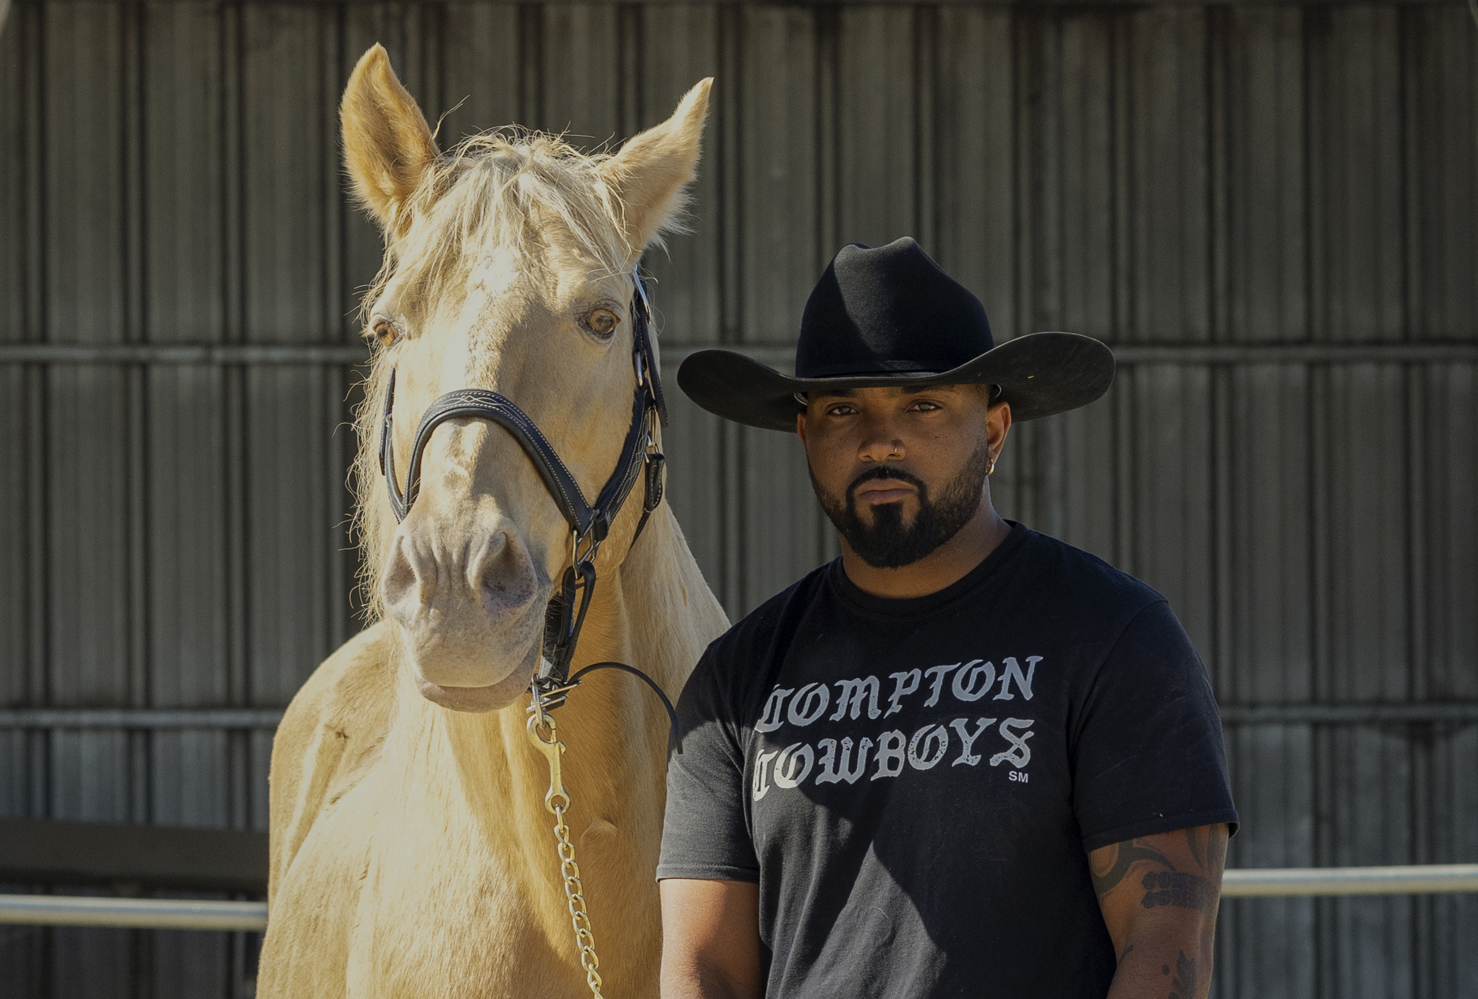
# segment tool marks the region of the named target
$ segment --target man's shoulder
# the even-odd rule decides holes
[[[1031,576],[1030,589],[1060,606],[1092,608],[1097,615],[1131,618],[1149,605],[1163,602],[1167,599],[1152,587],[1097,555],[1040,532],[1030,531],[1023,553]]]

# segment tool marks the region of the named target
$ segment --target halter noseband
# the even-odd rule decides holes
[[[487,420],[507,430],[533,464],[571,530],[571,561],[546,609],[544,657],[549,666],[533,679],[534,697],[558,700],[592,669],[615,668],[632,673],[647,682],[663,700],[676,733],[676,715],[668,698],[648,676],[623,663],[597,663],[570,677],[569,670],[596,581],[595,559],[599,548],[640,474],[645,471],[643,512],[633,538],[633,543],[662,499],[665,460],[655,442],[656,428],[667,424],[666,410],[650,337],[650,307],[642,281],[633,268],[636,290],[632,299],[633,348],[632,359],[636,377],[631,422],[615,468],[593,503],[588,502],[573,475],[535,423],[512,401],[494,391],[470,388],[455,390],[439,397],[424,414],[413,439],[404,492],[399,489],[394,461],[393,414],[395,371],[391,373],[383,409],[380,468],[386,479],[391,507],[398,521],[403,521],[418,496],[423,453],[438,425],[449,420],[468,417]]]

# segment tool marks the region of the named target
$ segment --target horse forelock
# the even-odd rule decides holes
[[[627,244],[621,219],[623,208],[600,174],[599,165],[610,158],[606,153],[584,154],[554,135],[514,130],[503,130],[468,137],[433,165],[403,209],[414,219],[401,238],[387,240],[382,268],[362,299],[361,318],[367,325],[373,308],[393,285],[397,301],[430,316],[430,305],[465,288],[473,267],[491,249],[510,250],[537,270],[548,246],[563,242],[607,275],[623,272],[637,249]],[[381,409],[393,365],[384,350],[375,350],[356,417],[359,448],[353,472],[357,503],[353,524],[362,555],[359,575],[362,605],[368,621],[383,615],[380,574],[395,527],[379,465]]]

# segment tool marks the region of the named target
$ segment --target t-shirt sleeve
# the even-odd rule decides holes
[[[668,765],[665,819],[657,879],[725,880],[759,882],[759,867],[745,811],[744,749],[741,743],[737,707],[719,683],[715,647],[710,647],[687,683],[677,705],[683,752],[671,754]]]
[[[1165,602],[1158,601],[1142,609],[1127,626],[1099,670],[1084,701],[1073,749],[1073,801],[1085,851],[1137,837],[1225,822],[1235,831],[1238,819],[1230,793],[1218,710],[1206,672],[1186,633]]]

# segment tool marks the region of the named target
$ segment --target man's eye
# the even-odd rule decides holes
[[[915,402],[911,408],[920,411],[932,411],[940,408],[938,404],[931,402],[920,400]]]
[[[848,405],[839,405],[828,408],[827,415],[838,415],[840,416],[851,415],[856,412],[854,408]]]

